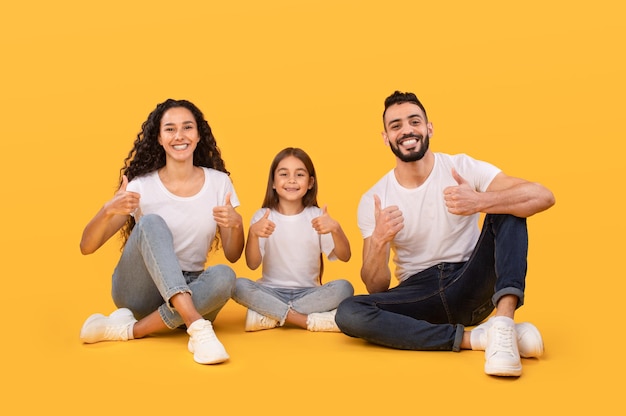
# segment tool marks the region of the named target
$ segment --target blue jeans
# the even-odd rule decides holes
[[[275,288],[266,286],[246,278],[237,278],[233,295],[233,299],[238,303],[261,314],[272,318],[278,321],[283,325],[290,309],[305,315],[317,312],[324,312],[336,309],[341,301],[352,296],[354,292],[353,286],[346,280],[335,280],[318,287],[300,288]]]
[[[410,277],[397,286],[386,291],[369,295],[354,296],[343,301],[339,306],[335,319],[340,329],[347,335],[364,339],[370,342],[393,348],[412,350],[446,350],[459,351],[465,326],[477,325],[490,314],[501,297],[505,295],[514,295],[518,297],[518,308],[523,304],[527,264],[528,236],[526,219],[513,216],[488,214],[485,218],[481,234],[475,248],[468,261],[460,263],[444,263],[433,266]]]
[[[172,296],[181,293],[190,293],[197,311],[206,319],[213,321],[221,309],[231,297],[236,277],[234,272],[229,266],[223,265],[212,266],[203,271],[182,271],[174,250],[172,234],[164,220],[159,215],[145,215],[140,219],[131,232],[118,264],[113,274],[112,289],[113,300],[118,308],[124,307],[130,309],[138,320],[157,310],[167,327],[173,329],[183,325],[183,320],[169,302]]]

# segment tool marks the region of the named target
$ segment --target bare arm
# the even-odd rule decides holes
[[[80,244],[80,249],[82,254],[90,254],[96,251],[124,225],[129,216],[139,205],[139,201],[140,197],[138,193],[125,191],[128,184],[127,176],[124,176],[120,188],[111,200],[104,204],[84,229]]]
[[[241,215],[236,212],[230,200],[231,193],[227,193],[226,198],[225,205],[213,208],[213,216],[219,228],[225,256],[232,264],[240,258],[243,251],[244,245],[243,223]]]
[[[321,216],[317,217],[312,220],[312,227],[320,234],[324,234],[331,233],[334,244],[334,248],[331,254],[333,254],[340,260],[346,262],[351,258],[351,250],[349,241],[340,224],[329,215],[326,205],[324,206]]]
[[[250,228],[245,249],[245,254],[247,266],[252,270],[256,270],[261,264],[263,259],[261,253],[259,243],[259,238],[267,238],[272,234],[275,228],[275,224],[268,219],[270,213],[270,209],[266,209],[264,216],[258,221],[251,225]]]
[[[385,291],[389,288],[391,280],[391,272],[388,264],[390,252],[390,244],[398,232],[403,228],[404,224],[402,213],[397,206],[391,206],[381,209],[380,198],[374,194],[375,214],[375,219],[376,223],[375,228],[371,236],[365,239],[363,243],[363,259],[361,271],[361,279],[364,282],[369,293],[373,293]]]
[[[500,214],[509,214],[525,218],[550,208],[556,202],[552,192],[539,183],[530,182],[523,179],[509,176],[501,172],[495,177],[485,192],[476,192],[454,169],[452,173],[459,186],[448,187],[444,191],[444,198],[449,212],[458,215],[471,215],[478,212]]]

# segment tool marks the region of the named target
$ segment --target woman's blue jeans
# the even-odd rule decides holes
[[[518,297],[518,308],[523,304],[527,266],[528,236],[526,219],[504,214],[487,214],[484,220],[482,231],[476,246],[468,261],[460,263],[444,263],[433,266],[410,277],[395,287],[383,292],[352,297],[345,300],[339,305],[335,319],[340,329],[347,335],[364,339],[370,342],[393,348],[412,350],[446,350],[459,351],[465,326],[477,325],[490,314],[501,297],[505,295],[514,295]]]
[[[280,325],[284,324],[285,320],[290,309],[305,315],[317,312],[324,312],[336,309],[341,301],[352,296],[354,292],[352,284],[346,280],[335,280],[318,287],[298,288],[274,288],[266,286],[246,278],[237,278],[233,295],[233,299],[238,303],[263,315],[279,321]]]
[[[206,319],[213,321],[221,309],[231,297],[236,277],[234,272],[229,266],[223,265],[212,266],[203,271],[182,271],[174,250],[172,234],[164,220],[158,215],[145,215],[137,223],[129,236],[118,264],[113,274],[112,289],[113,300],[118,308],[124,307],[130,309],[138,320],[157,310],[167,327],[172,329],[183,325],[183,320],[169,302],[172,296],[181,293],[191,293],[193,302],[198,312]]]

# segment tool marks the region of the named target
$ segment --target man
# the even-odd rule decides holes
[[[344,300],[337,309],[336,322],[345,334],[392,348],[415,350],[485,350],[485,373],[499,376],[520,376],[522,369],[520,357],[537,357],[543,353],[543,341],[537,328],[529,323],[514,324],[514,312],[523,304],[527,261],[528,240],[526,218],[551,207],[555,202],[553,194],[542,185],[506,175],[493,165],[462,154],[452,155],[431,152],[428,143],[433,134],[433,125],[428,120],[425,108],[414,94],[396,91],[385,100],[383,139],[396,157],[396,166],[360,198],[358,221],[364,239],[361,277],[369,293]],[[391,249],[394,253],[395,275],[400,284],[390,290],[391,274],[388,264]],[[490,315],[495,306],[494,316],[471,331],[465,331],[465,326],[477,325]],[[481,233],[478,226],[480,213],[486,213]]]

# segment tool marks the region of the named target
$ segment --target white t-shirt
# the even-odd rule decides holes
[[[334,242],[330,233],[319,235],[310,222],[315,218],[322,215],[322,210],[317,207],[306,207],[302,212],[296,215],[284,215],[274,210],[270,211],[269,220],[275,223],[275,231],[267,238],[259,238],[260,251],[263,258],[262,269],[262,278],[257,282],[271,287],[292,288],[314,287],[319,286],[320,254],[324,253],[327,257],[334,249]],[[268,208],[262,208],[253,215],[251,224],[257,222],[265,213]],[[337,259],[334,255],[327,258],[331,260]]]
[[[484,192],[500,170],[489,163],[476,160],[464,154],[453,155],[435,153],[435,160],[432,172],[423,184],[413,189],[404,188],[398,183],[393,170],[389,172],[362,196],[358,209],[358,224],[364,239],[371,236],[375,227],[373,194],[378,195],[381,201],[381,209],[396,204],[402,212],[404,220],[404,227],[395,237],[391,244],[391,248],[394,254],[393,260],[396,267],[395,275],[400,282],[413,275],[434,265],[444,262],[460,262],[468,260],[477,242],[479,236],[478,221],[480,214],[468,216],[455,215],[448,212],[445,202],[443,192],[446,187],[458,185],[450,172],[453,167],[477,191]]]
[[[207,168],[202,168],[205,174],[205,180],[202,189],[195,195],[188,197],[177,196],[168,191],[160,179],[157,170],[136,178],[129,182],[127,190],[140,193],[140,203],[138,211],[141,215],[156,214],[163,218],[172,233],[175,252],[182,270],[187,271],[200,271],[204,270],[208,252],[215,237],[217,226],[214,220],[212,211],[214,207],[224,205],[226,193],[231,192],[231,202],[234,207],[239,206],[239,202],[231,181],[228,175],[223,172]]]

